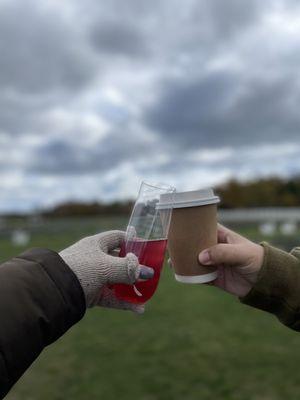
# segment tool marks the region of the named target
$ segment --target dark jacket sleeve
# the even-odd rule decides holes
[[[15,258],[0,265],[0,398],[4,397],[13,385],[37,357],[45,347],[59,338],[73,325],[83,317],[86,309],[84,295],[78,280],[74,274],[57,253],[43,249],[32,249]]]
[[[281,322],[290,328],[300,332],[300,252],[299,248],[294,249],[290,254],[264,243],[262,243],[265,251],[264,262],[259,274],[257,282],[247,295],[240,299],[243,303],[274,314]]]

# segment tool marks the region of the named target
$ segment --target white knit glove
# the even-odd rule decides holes
[[[59,253],[62,258],[76,275],[84,291],[87,307],[92,307],[96,305],[133,311],[139,313],[144,312],[144,306],[122,301],[116,298],[113,290],[107,286],[118,283],[133,284],[138,278],[143,279],[148,279],[152,277],[154,272],[152,268],[140,266],[137,258],[134,254],[128,253],[123,259],[109,254],[119,248],[125,237],[125,233],[121,231],[109,231],[89,237],[83,239]]]

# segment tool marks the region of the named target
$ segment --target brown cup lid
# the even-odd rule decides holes
[[[203,206],[205,205],[216,204],[220,202],[220,197],[216,196],[212,188],[205,189],[197,190],[195,191],[179,192],[162,194],[160,197],[160,201],[157,205],[157,209],[183,208],[192,207]]]

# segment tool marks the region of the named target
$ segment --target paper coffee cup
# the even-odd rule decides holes
[[[215,195],[213,189],[204,189],[204,190],[167,194],[162,195],[157,208],[161,210],[172,209],[172,214],[169,231],[168,240],[168,249],[171,258],[176,280],[185,283],[204,283],[212,281],[217,278],[217,270],[212,267],[201,265],[198,260],[198,256],[201,251],[217,243],[217,203],[219,203],[219,197]]]

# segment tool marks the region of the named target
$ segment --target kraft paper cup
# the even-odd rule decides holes
[[[172,208],[172,214],[169,231],[168,240],[168,250],[171,258],[176,280],[183,283],[195,284],[211,282],[217,278],[217,270],[212,267],[201,265],[198,260],[198,256],[201,251],[217,243],[217,205],[220,201],[212,189],[205,189],[196,191],[175,193],[162,195],[158,207],[161,211]]]

